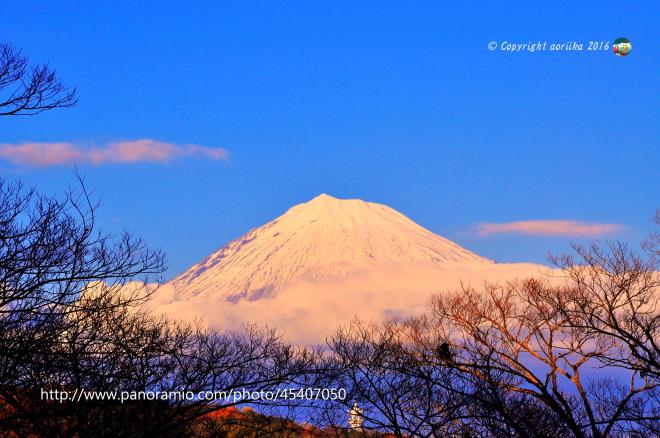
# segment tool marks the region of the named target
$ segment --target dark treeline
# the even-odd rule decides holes
[[[16,183],[0,182],[0,430],[20,436],[32,435],[49,436],[149,436],[179,433],[191,419],[224,406],[205,403],[140,401],[122,403],[45,400],[42,392],[55,389],[72,392],[81,387],[91,391],[198,391],[215,388],[256,390],[273,388],[309,368],[311,353],[286,345],[271,331],[248,328],[242,333],[214,333],[198,325],[179,323],[145,313],[139,307],[153,291],[147,285],[164,269],[163,254],[147,248],[144,242],[127,233],[115,236],[95,231],[94,209],[84,189],[67,193],[61,198],[43,196]]]
[[[220,332],[146,313],[141,306],[155,290],[150,286],[164,270],[164,257],[127,232],[115,236],[99,232],[95,225],[95,207],[82,184],[60,197],[42,195],[15,182],[0,181],[0,431],[7,436],[325,436],[332,435],[580,437],[660,436],[658,312],[658,262],[660,239],[654,232],[638,255],[623,244],[575,246],[575,256],[554,258],[561,274],[555,278],[531,279],[437,294],[425,316],[382,323],[354,322],[331,335],[326,346],[316,350],[291,346],[274,331],[249,326],[242,332]],[[281,399],[276,401],[218,400],[128,400],[124,401],[56,400],[44,396],[44,391],[142,391],[271,390],[303,387],[345,388],[346,399],[330,401]],[[248,413],[233,408],[248,404],[255,410]],[[349,413],[353,410],[353,430],[349,430]]]

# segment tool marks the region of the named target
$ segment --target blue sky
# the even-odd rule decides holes
[[[436,2],[255,2],[248,5],[243,2],[28,2],[0,0],[0,41],[13,43],[36,62],[49,62],[67,83],[78,86],[79,103],[75,108],[48,112],[35,117],[5,117],[0,120],[0,144],[67,142],[88,147],[149,138],[174,145],[227,149],[230,158],[213,160],[201,154],[183,156],[166,163],[80,163],[79,168],[103,205],[99,218],[105,230],[131,229],[167,252],[171,277],[229,240],[277,216],[291,206],[322,193],[386,203],[430,229],[496,261],[545,261],[548,251],[561,252],[578,236],[476,235],[476,224],[558,219],[625,225],[624,229],[601,238],[623,238],[637,243],[651,228],[650,217],[660,203],[660,104],[660,31],[658,2],[601,2],[597,5],[505,3],[464,7]],[[610,52],[508,53],[487,50],[489,41],[610,42],[623,35],[632,41],[632,55],[618,58]],[[47,191],[58,191],[73,181],[72,166],[31,167],[0,160],[1,174],[20,178]]]

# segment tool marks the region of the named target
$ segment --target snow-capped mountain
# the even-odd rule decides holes
[[[314,281],[347,276],[359,272],[411,265],[470,268],[494,263],[422,227],[390,207],[357,199],[343,200],[323,194],[308,202],[294,206],[278,218],[229,243],[169,282],[176,289],[179,300],[202,296],[219,297],[235,303],[243,298],[250,300],[273,296],[283,289],[299,280]]]
[[[427,230],[396,211],[384,205],[356,200],[340,200],[327,195],[321,195],[308,202],[295,206],[276,219],[231,242],[158,289],[146,306],[149,310],[185,320],[201,321],[217,329],[241,330],[247,323],[271,327],[283,332],[290,341],[298,343],[321,343],[339,327],[356,317],[368,321],[422,314],[427,311],[429,301],[434,294],[444,290],[455,290],[467,285],[479,287],[485,282],[499,282],[539,275],[549,278],[553,275],[547,267],[526,263],[495,263]]]

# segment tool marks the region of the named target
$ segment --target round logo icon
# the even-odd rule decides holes
[[[629,55],[632,49],[632,45],[628,39],[624,38],[619,38],[614,41],[613,46],[613,52],[618,56],[625,56]]]

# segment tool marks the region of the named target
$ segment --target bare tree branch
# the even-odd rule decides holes
[[[0,116],[33,115],[50,109],[73,107],[77,102],[76,88],[71,89],[64,85],[57,76],[55,71],[46,64],[30,66],[28,57],[24,55],[17,49],[8,44],[0,44]]]

